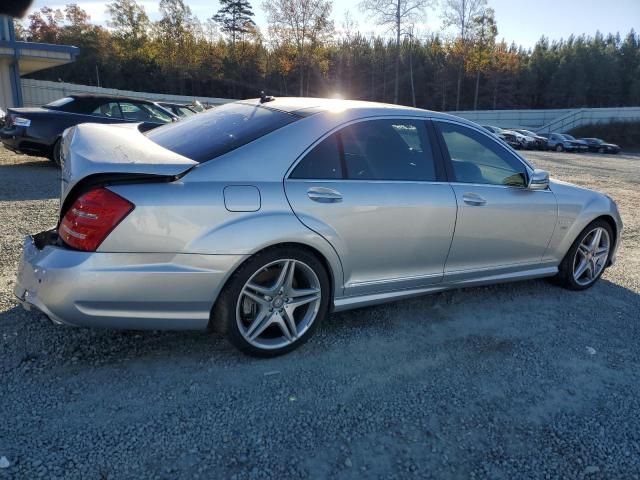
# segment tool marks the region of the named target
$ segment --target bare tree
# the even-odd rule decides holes
[[[304,96],[304,73],[307,62],[308,52],[315,45],[321,44],[328,40],[330,35],[334,30],[333,22],[330,18],[332,7],[332,0],[272,0],[262,3],[263,8],[267,14],[270,35],[280,42],[291,42],[296,49],[300,80],[299,91],[300,96]]]
[[[359,5],[360,10],[375,20],[378,25],[384,26],[394,33],[396,40],[395,74],[394,95],[394,103],[398,103],[399,91],[399,79],[401,44],[401,37],[410,33],[410,30],[419,18],[426,14],[426,9],[434,4],[436,0],[362,0]]]
[[[483,15],[487,4],[487,0],[444,0],[443,11],[443,19],[445,27],[456,27],[457,33],[461,48],[460,57],[461,55],[458,71],[456,105],[456,110],[459,110],[462,79],[466,54],[469,45],[472,32],[472,20]]]

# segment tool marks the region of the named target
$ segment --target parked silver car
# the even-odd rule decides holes
[[[14,293],[25,306],[39,309],[59,324],[136,329],[217,329],[226,333],[231,342],[249,354],[268,356],[285,353],[306,341],[328,313],[452,288],[550,276],[571,290],[590,288],[614,261],[623,223],[614,202],[605,195],[549,178],[502,142],[474,123],[449,115],[405,107],[353,101],[265,97],[226,105],[144,133],[130,125],[83,124],[66,131],[62,146],[63,173],[60,219],[56,229],[27,237]]]

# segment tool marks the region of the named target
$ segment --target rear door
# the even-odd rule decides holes
[[[315,144],[292,170],[285,182],[286,194],[294,211],[303,223],[326,238],[339,254],[344,270],[346,295],[358,295],[426,286],[442,281],[445,260],[450,244],[456,219],[456,202],[451,187],[446,183],[438,151],[433,149],[433,136],[428,131],[426,122],[418,119],[387,118],[355,122],[335,132]]]
[[[527,269],[540,263],[553,232],[557,221],[557,201],[551,190],[528,190],[527,186],[529,171],[527,167],[515,154],[479,129],[448,121],[436,121],[436,125],[443,150],[450,180],[457,199],[458,211],[455,233],[445,268],[445,278],[485,275],[505,269]]]

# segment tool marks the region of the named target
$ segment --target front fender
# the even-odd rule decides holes
[[[605,216],[610,218],[614,221],[616,228],[614,243],[612,250],[612,261],[614,258],[619,242],[622,226],[622,221],[616,205],[609,197],[603,194],[561,181],[553,180],[549,186],[556,196],[558,203],[558,222],[543,260],[560,263],[575,240],[585,227],[597,218]]]

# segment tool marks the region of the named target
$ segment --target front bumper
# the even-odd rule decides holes
[[[14,291],[19,302],[28,309],[34,307],[44,313],[55,323],[76,326],[99,327],[123,329],[156,329],[163,330],[204,329],[208,325],[212,306],[227,278],[246,257],[242,255],[225,255],[81,252],[52,245],[36,246],[33,237],[27,236],[24,241],[24,250]]]

